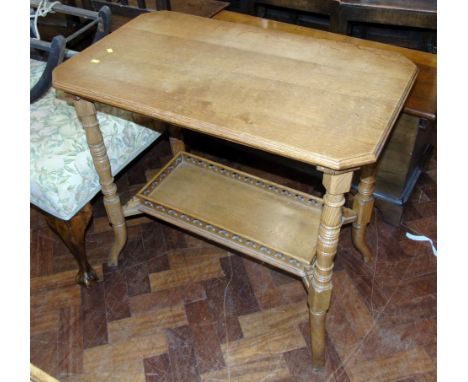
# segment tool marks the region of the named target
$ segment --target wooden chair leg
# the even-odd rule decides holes
[[[370,222],[372,215],[374,200],[373,193],[375,188],[375,184],[377,169],[377,165],[369,165],[362,168],[361,173],[360,182],[358,188],[358,192],[354,199],[353,205],[353,209],[357,214],[357,220],[353,223],[352,234],[352,241],[357,250],[361,253],[365,262],[372,260],[372,253],[366,241],[366,234],[367,226]]]
[[[127,237],[127,229],[122,207],[115,183],[111,172],[111,168],[97,118],[94,104],[90,102],[76,97],[74,101],[76,112],[86,133],[86,137],[92,157],[94,165],[98,174],[102,192],[104,196],[104,204],[108,218],[112,226],[114,233],[114,242],[108,258],[108,266],[117,266],[118,258],[126,243]]]
[[[322,369],[325,363],[325,317],[330,304],[332,285],[331,281],[335,255],[337,250],[338,242],[342,221],[342,207],[345,202],[344,194],[350,190],[353,172],[349,172],[335,175],[325,173],[323,177],[323,184],[326,190],[323,200],[324,203],[322,212],[317,244],[316,259],[311,275],[309,276],[308,301],[311,333],[312,355],[312,364],[315,369]]]
[[[88,262],[85,249],[85,234],[91,220],[92,214],[92,206],[88,203],[85,207],[76,214],[73,218],[68,221],[62,220],[50,215],[46,216],[46,220],[49,226],[54,232],[58,234],[71,252],[78,264],[79,270],[76,276],[76,283],[89,287],[98,280],[96,273]]]

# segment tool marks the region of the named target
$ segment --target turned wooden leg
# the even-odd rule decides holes
[[[108,266],[116,266],[118,262],[118,257],[126,243],[127,237],[126,225],[116,185],[112,176],[110,163],[107,154],[102,135],[96,115],[96,111],[93,103],[79,98],[75,98],[74,103],[77,114],[86,133],[86,137],[96,170],[98,174],[102,192],[104,196],[104,205],[110,222],[113,228],[114,234],[114,242],[108,258]]]
[[[62,220],[50,215],[46,215],[46,221],[51,229],[58,234],[71,252],[78,264],[79,270],[76,276],[76,283],[89,287],[98,280],[96,273],[88,262],[85,250],[85,234],[92,217],[92,206],[88,203],[71,219],[67,221]]]
[[[186,147],[183,138],[183,134],[181,128],[173,125],[170,125],[169,130],[169,134],[170,134],[169,138],[171,149],[173,156],[176,156],[179,152],[184,151],[186,151]]]
[[[353,172],[338,174],[332,174],[324,173],[323,178],[323,185],[325,186],[326,192],[323,198],[323,205],[317,243],[316,260],[309,279],[309,296],[308,301],[311,333],[312,355],[312,364],[315,369],[322,369],[325,363],[325,321],[326,313],[329,308],[332,288],[332,272],[342,221],[342,207],[345,202],[344,194],[350,190]]]
[[[357,214],[357,220],[353,223],[352,234],[352,240],[355,247],[361,254],[365,262],[372,260],[372,254],[366,242],[366,232],[367,226],[370,222],[372,215],[374,200],[373,193],[375,188],[375,184],[377,169],[377,165],[369,165],[362,168],[361,173],[360,182],[358,188],[358,192],[354,198],[353,209]]]

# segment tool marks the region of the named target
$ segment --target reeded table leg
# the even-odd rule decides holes
[[[370,261],[372,257],[372,253],[367,244],[366,239],[366,232],[367,226],[370,222],[372,215],[374,200],[373,193],[375,188],[375,184],[377,169],[377,165],[374,164],[362,167],[360,181],[358,188],[358,192],[353,203],[353,209],[357,214],[357,220],[353,223],[352,234],[352,240],[355,247],[362,255],[365,262]]]
[[[118,262],[118,258],[126,242],[127,238],[126,224],[124,219],[123,212],[116,186],[111,172],[111,168],[96,115],[96,111],[93,103],[77,98],[75,98],[74,103],[77,114],[86,133],[86,137],[96,170],[98,174],[102,192],[104,195],[104,204],[109,220],[112,225],[114,233],[114,242],[108,260],[108,265],[112,266],[116,266]]]
[[[350,190],[353,172],[335,175],[325,173],[323,176],[323,184],[326,189],[326,193],[323,199],[324,202],[319,230],[317,246],[317,257],[309,282],[309,297],[308,299],[312,346],[312,363],[314,368],[321,369],[325,363],[325,321],[326,313],[329,308],[332,288],[332,272],[342,221],[342,207],[345,202],[344,194]]]
[[[182,130],[181,128],[173,125],[170,125],[169,130],[169,134],[170,134],[169,138],[171,149],[173,156],[176,156],[179,152],[184,151],[186,151],[186,147],[183,139]]]

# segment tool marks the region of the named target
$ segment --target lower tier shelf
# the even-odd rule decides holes
[[[137,195],[141,202],[138,209],[168,222],[297,275],[302,276],[309,270],[314,259],[322,206],[322,199],[259,178],[227,167],[194,155],[183,152],[170,161]]]

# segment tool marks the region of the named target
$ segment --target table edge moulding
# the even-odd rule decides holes
[[[141,213],[148,214],[301,277],[308,291],[313,366],[319,370],[325,364],[325,317],[330,303],[333,267],[341,225],[353,223],[352,241],[367,262],[372,256],[365,239],[366,228],[371,219],[377,158],[414,82],[417,72],[416,66],[401,55],[280,32],[264,31],[259,28],[164,11],[137,17],[112,34],[58,67],[53,74],[54,87],[72,94],[77,114],[84,128],[95,166],[100,178],[106,210],[116,238],[107,263],[115,267],[127,239],[125,217]],[[94,108],[95,100],[177,125],[170,128],[173,159],[122,208]],[[216,163],[186,152],[182,127],[314,165],[323,173],[324,197],[318,198]],[[337,100],[328,99],[325,110],[309,110],[310,102],[301,95],[308,94],[312,99],[314,90],[322,95],[314,100],[330,97],[319,87],[321,79],[331,87]],[[350,190],[353,172],[362,166],[361,180],[352,209],[344,208],[345,194]],[[348,116],[349,124],[314,128],[316,121],[330,121],[341,112]],[[239,65],[244,58],[257,60],[259,67],[246,74]],[[286,132],[276,129],[274,117],[296,128]],[[130,44],[135,36],[140,36],[151,33],[138,48]],[[362,76],[363,68],[377,77],[352,79],[354,69]],[[159,43],[159,55],[136,57],[132,53],[152,52]],[[363,84],[374,90],[376,99],[365,98]],[[237,95],[232,109],[226,109],[225,98]],[[269,45],[263,52],[255,42],[268,39]],[[345,55],[349,73],[338,66]],[[331,56],[310,55],[309,47]],[[376,124],[358,125],[360,116]],[[249,98],[249,93],[256,91],[264,97]],[[343,90],[335,76],[344,81],[348,88]],[[312,141],[300,143],[295,134]],[[345,53],[360,53],[351,60]],[[273,118],[263,112],[268,105]],[[145,70],[151,80],[140,77]],[[236,117],[235,112],[242,114],[243,123]],[[185,65],[187,60],[192,60],[190,70]],[[349,140],[343,144],[336,140],[340,138]],[[105,52],[112,47],[116,55]],[[278,89],[278,75],[283,87]],[[340,147],[348,152],[341,156]],[[361,94],[355,98],[353,90]],[[304,126],[309,121],[313,128]],[[166,39],[172,44],[169,50]],[[381,65],[388,65],[388,72]]]
[[[414,83],[418,70],[415,64],[401,54],[338,42],[261,29],[255,27],[166,11],[160,11],[139,16],[54,70],[53,81],[55,87],[75,95],[152,117],[196,131],[310,164],[340,170],[372,163],[376,161]],[[131,45],[135,52],[148,54],[149,47],[155,51],[151,64],[144,58],[131,57],[131,52],[118,52],[121,39]],[[285,128],[278,120],[273,127],[272,116],[264,114],[267,107],[269,113],[281,113],[284,125],[289,123],[298,138],[285,143]],[[161,88],[157,93],[144,75],[145,71],[130,73],[131,65],[146,66],[147,72]],[[240,65],[252,60],[261,61],[262,74],[255,68],[248,70]],[[125,73],[129,79],[121,77],[111,80],[105,68],[114,70],[121,75]],[[136,38],[143,34],[152,33],[150,41],[138,44]],[[301,99],[303,105],[286,101],[288,92]],[[246,94],[242,84],[254,86],[258,96]],[[167,61],[157,56],[158,48],[166,55],[173,54]],[[246,100],[257,102],[257,108],[250,110]],[[342,60],[337,67],[326,61],[338,58]],[[172,53],[172,44],[179,44],[180,50]],[[176,55],[180,55],[177,67],[172,66]],[[382,91],[381,85],[392,86],[391,90]],[[313,94],[314,87],[320,86],[320,94]],[[237,86],[228,93],[227,84]],[[175,74],[181,77],[177,79],[164,77]],[[198,72],[184,75],[189,68]],[[196,95],[202,92],[204,97],[198,101]],[[283,79],[277,74],[279,70],[286,75]],[[377,100],[368,97],[371,90]],[[211,60],[206,72],[203,66]],[[339,83],[333,76],[341,76]],[[220,54],[228,55],[224,61]],[[168,104],[162,106],[163,97]],[[227,121],[231,113],[236,116]],[[112,49],[113,54],[108,54],[107,49]],[[356,57],[351,60],[350,51]],[[180,85],[188,86],[181,91]],[[244,35],[248,44],[243,44]],[[202,50],[207,55],[197,54]],[[138,83],[130,82],[133,77]],[[296,67],[291,73],[291,65]],[[211,98],[208,90],[214,93]]]

